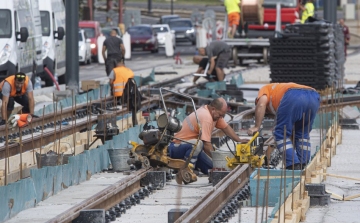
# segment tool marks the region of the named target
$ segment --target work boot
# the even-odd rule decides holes
[[[301,170],[301,166],[298,162],[297,164],[291,165],[285,168],[288,170],[293,170],[293,166],[294,166],[294,170]]]

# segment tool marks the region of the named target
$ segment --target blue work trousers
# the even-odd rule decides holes
[[[310,137],[309,135],[320,104],[320,97],[317,92],[309,89],[289,89],[282,98],[276,114],[276,124],[274,134],[277,146],[281,153],[286,148],[286,167],[292,166],[292,164],[301,164],[305,165],[310,161],[311,150]],[[291,139],[291,138],[294,127],[295,147],[295,151]],[[284,137],[284,125],[286,128],[285,140]]]
[[[190,161],[195,167],[195,169],[200,169],[201,173],[208,174],[208,170],[213,168],[213,166],[212,159],[201,149],[198,154],[196,151]],[[181,144],[177,144],[171,143],[168,147],[169,156],[172,158],[177,159],[181,159],[185,160],[189,157],[192,150],[193,146],[192,144],[183,143]]]

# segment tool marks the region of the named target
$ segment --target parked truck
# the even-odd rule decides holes
[[[238,34],[232,39],[227,38],[227,35],[223,35],[223,41],[232,46],[232,57],[235,65],[242,64],[244,59],[256,59],[260,62],[262,59],[265,64],[268,62],[269,50],[268,51],[270,45],[269,38],[275,35],[277,12],[276,6],[279,2],[281,6],[280,12],[281,18],[281,29],[285,28],[286,24],[291,24],[299,21],[300,5],[301,0],[264,0],[262,4],[263,9],[258,12],[263,14],[258,16],[260,21],[247,21],[246,16],[241,23],[238,30]],[[225,22],[225,28],[224,33],[227,33],[227,16]],[[242,3],[251,2],[255,2],[243,0]]]

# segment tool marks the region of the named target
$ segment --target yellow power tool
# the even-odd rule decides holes
[[[232,169],[236,167],[238,165],[245,164],[249,164],[252,168],[262,167],[265,161],[265,156],[263,155],[258,155],[258,153],[262,150],[263,146],[263,139],[260,143],[259,140],[263,138],[259,136],[259,132],[256,132],[252,138],[250,139],[248,143],[244,144],[237,144],[236,146],[235,157],[230,158],[228,157],[225,158],[227,162],[227,166]]]

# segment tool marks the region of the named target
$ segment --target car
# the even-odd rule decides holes
[[[115,26],[113,27],[103,27],[101,30],[102,33],[106,38],[110,36],[111,29],[112,30],[116,30],[117,34],[118,37],[121,38],[122,38],[122,34],[120,28]]]
[[[164,15],[160,17],[159,24],[168,24],[170,20],[175,19],[177,19],[181,17],[178,15]]]
[[[86,32],[83,30],[79,30],[78,38],[79,40],[79,62],[82,64],[90,64],[91,62],[91,48],[90,43],[91,45],[91,40],[88,38],[87,37]]]
[[[159,49],[159,46],[158,41],[156,37],[156,33],[153,30],[150,25],[136,25],[128,28],[127,31],[130,35],[131,39],[131,51],[135,50],[136,49],[141,49],[145,51],[151,51],[151,53],[157,53]]]
[[[168,32],[171,35],[172,39],[172,43],[174,50],[176,46],[175,33],[174,31],[171,31],[169,25],[165,24],[155,24],[157,25],[152,25],[152,29],[156,32],[157,36],[158,44],[159,42],[159,47],[165,47],[165,36]]]
[[[97,40],[98,38],[101,34],[100,23],[97,21],[79,21],[79,29],[83,29],[86,32],[87,36],[91,41],[91,50],[92,58],[96,63],[98,60],[98,55]]]
[[[196,44],[196,35],[195,30],[193,24],[191,20],[186,18],[182,18],[178,19],[174,19],[170,21],[169,22],[170,29],[175,31],[175,37],[177,42],[191,42],[193,46],[194,45]]]

